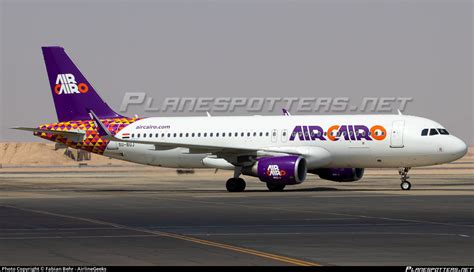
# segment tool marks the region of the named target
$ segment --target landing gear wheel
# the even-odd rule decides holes
[[[226,185],[228,192],[243,192],[245,189],[246,185],[245,181],[241,178],[231,178],[227,180]]]
[[[401,186],[401,189],[404,190],[410,190],[411,186],[411,183],[407,181],[403,181],[400,186]]]
[[[283,191],[285,187],[285,185],[283,184],[278,184],[267,182],[266,184],[269,191]]]
[[[400,186],[402,190],[410,190],[411,186],[411,183],[407,180],[409,179],[408,172],[411,169],[406,167],[405,168],[401,168],[399,169],[399,173],[401,181],[401,182]]]
[[[237,178],[239,186],[239,192],[243,192],[244,191],[246,187],[246,183],[244,179],[240,178]]]

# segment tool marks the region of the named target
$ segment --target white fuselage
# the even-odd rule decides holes
[[[125,135],[132,140],[178,143],[211,146],[218,148],[269,150],[291,153],[302,151],[309,163],[307,168],[389,168],[423,166],[445,163],[461,158],[467,151],[466,144],[455,136],[442,134],[430,135],[429,130],[444,128],[440,124],[431,120],[419,117],[404,115],[329,115],[327,116],[247,116],[225,117],[167,117],[144,118],[126,127],[116,135],[119,139]],[[187,148],[158,148],[153,144],[146,144],[111,142],[103,155],[143,164],[167,167],[188,168],[218,168],[231,169],[225,162],[207,163],[205,158],[213,158],[210,151],[191,150]],[[423,129],[428,129],[428,135],[422,136]],[[266,152],[261,152],[256,155],[265,156]],[[333,131],[328,136],[331,126]]]

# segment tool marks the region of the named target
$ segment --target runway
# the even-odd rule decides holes
[[[264,184],[252,178],[247,178],[248,190],[242,193],[226,193],[224,183],[229,172],[198,171],[195,175],[178,175],[173,171],[146,167],[124,168],[52,169],[3,170],[0,174],[0,264],[5,265],[300,265],[471,265],[474,249],[474,181],[471,167],[459,170],[455,164],[447,170],[432,169],[415,171],[412,175],[413,190],[407,192],[400,190],[398,176],[395,170],[369,170],[362,181],[354,183],[336,183],[312,177],[300,186],[290,187],[285,192],[268,192]]]

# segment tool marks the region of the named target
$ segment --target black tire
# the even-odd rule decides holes
[[[243,192],[244,191],[246,187],[246,183],[244,179],[240,178],[236,179],[238,180],[239,186],[239,192]]]
[[[240,178],[231,178],[227,180],[226,185],[228,192],[242,192],[245,190],[246,184],[244,180]]]
[[[283,191],[286,185],[282,184],[278,184],[267,182],[267,187],[269,191]]]
[[[411,183],[407,181],[403,181],[400,185],[401,189],[404,190],[410,190],[411,188]]]

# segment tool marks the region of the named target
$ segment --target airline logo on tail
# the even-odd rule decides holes
[[[87,93],[89,89],[89,87],[84,83],[77,83],[73,74],[57,74],[56,84],[54,88],[54,92],[58,95],[65,94],[72,94]]]

